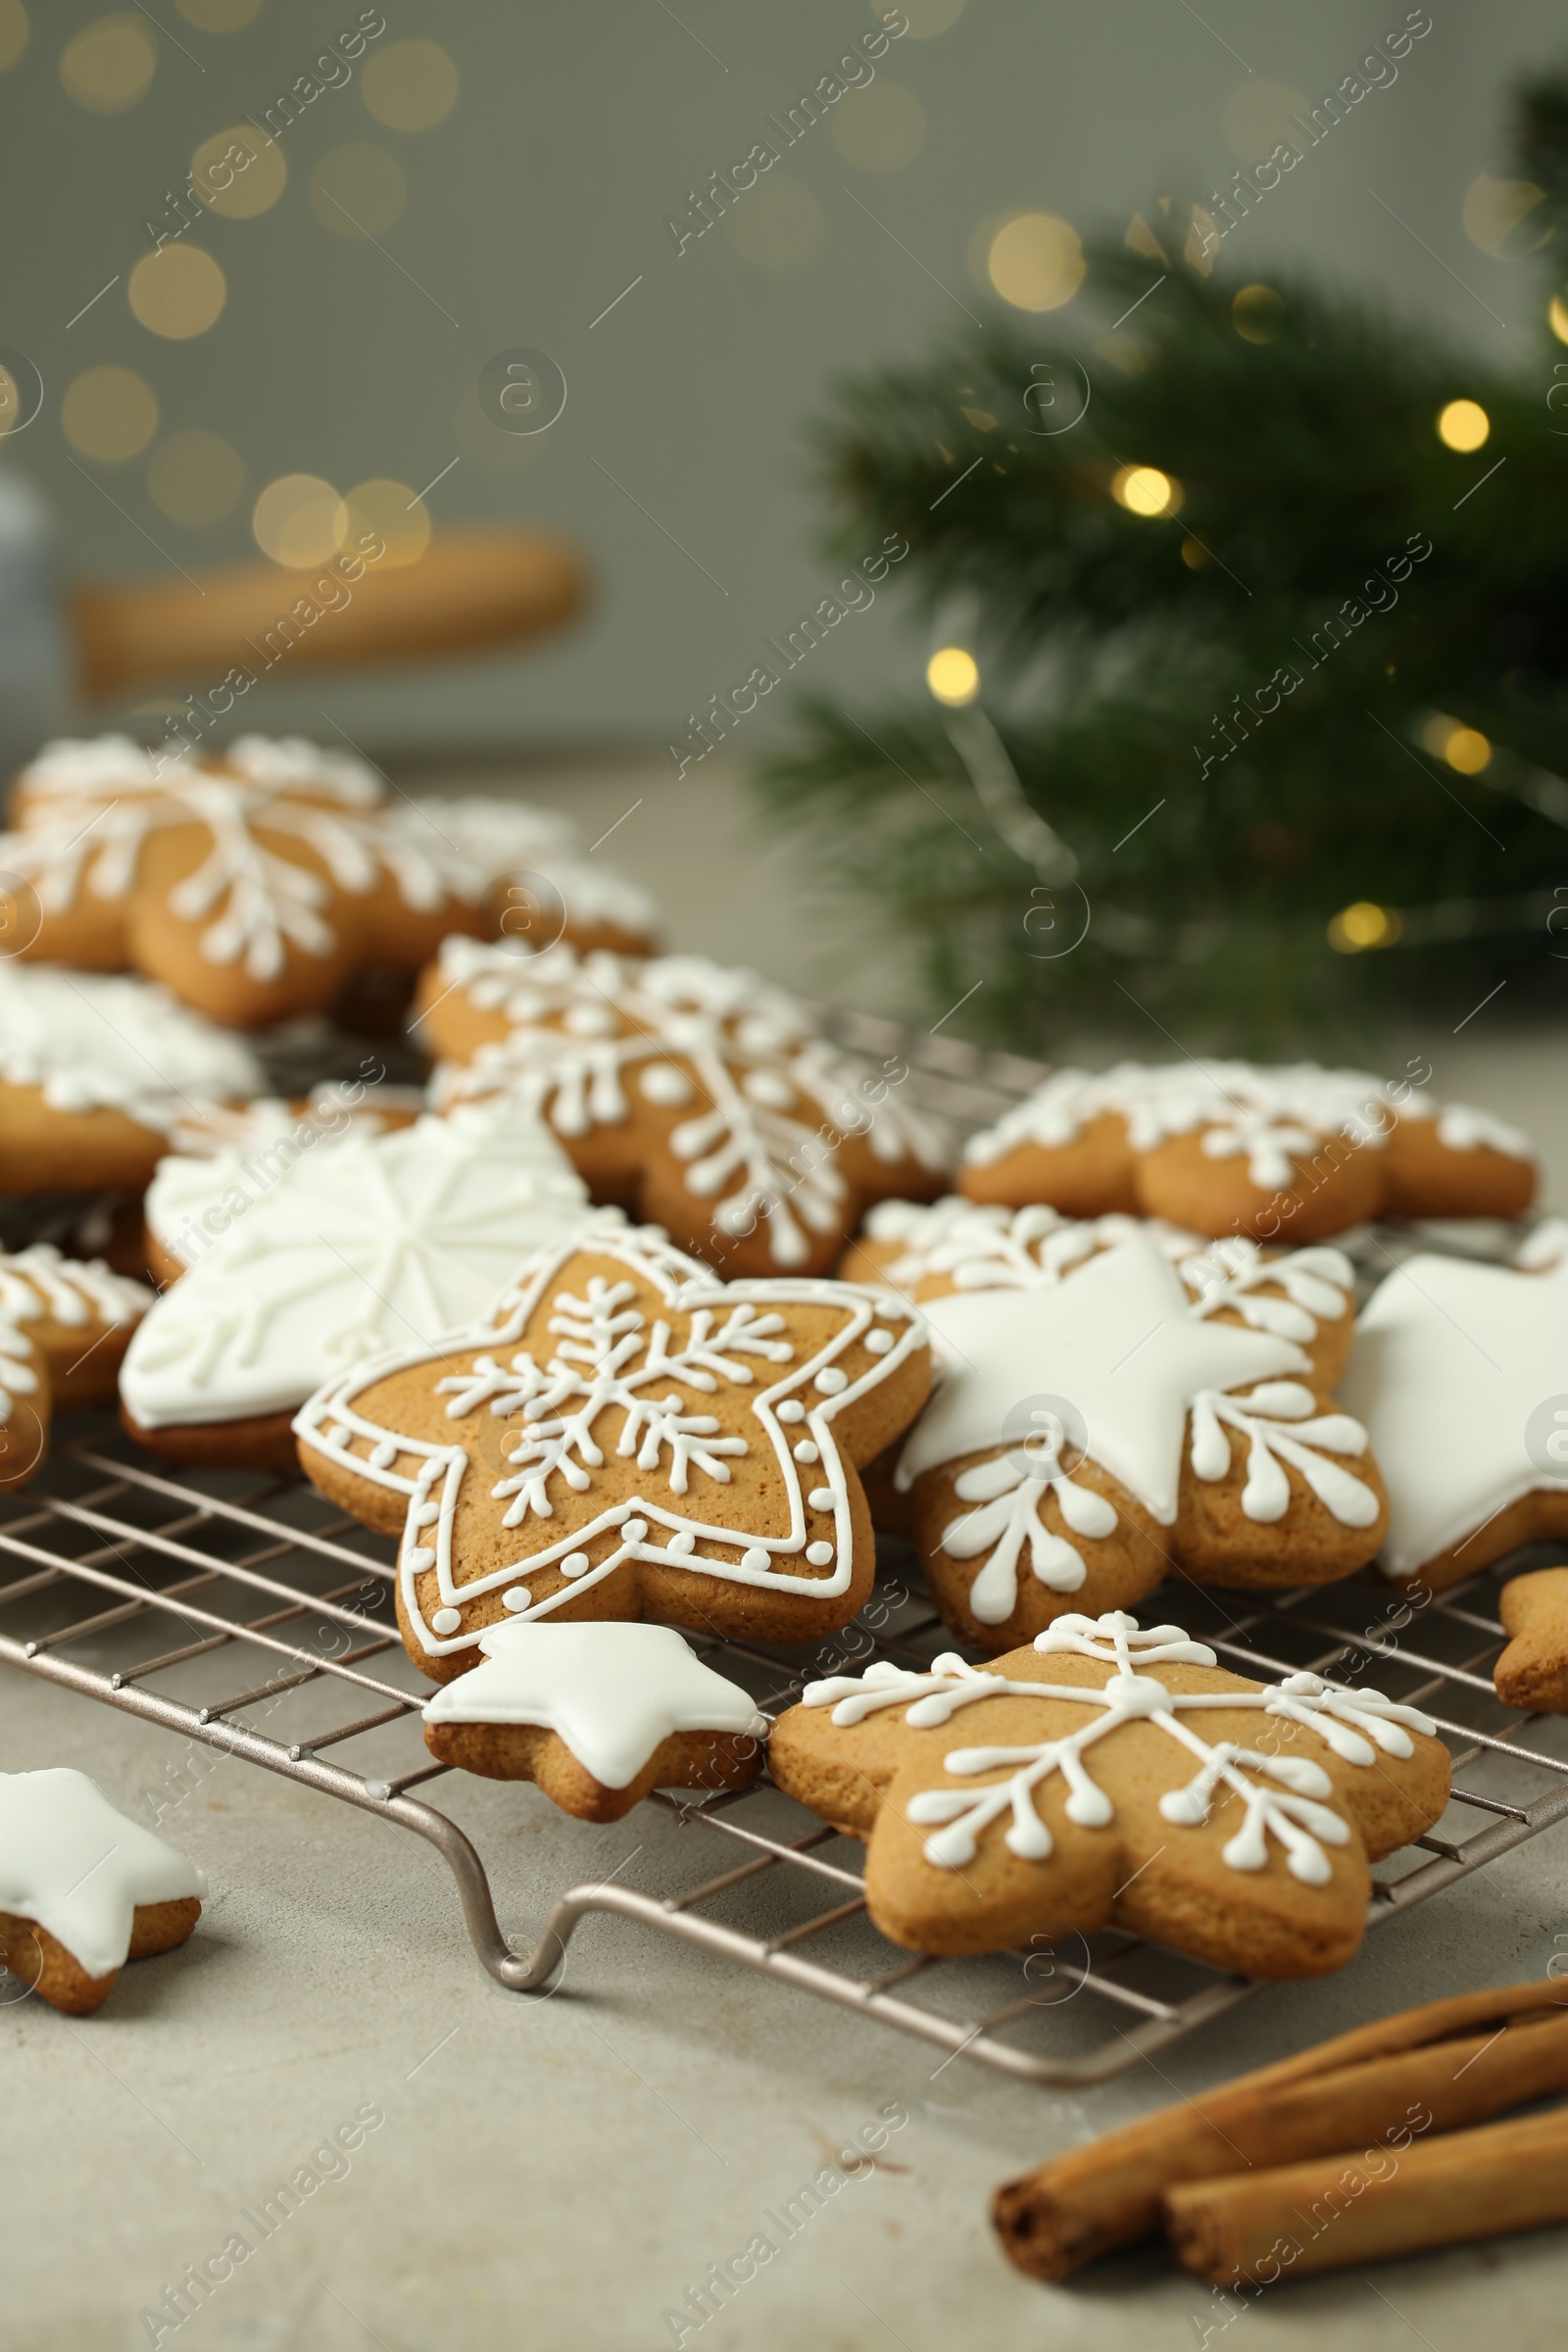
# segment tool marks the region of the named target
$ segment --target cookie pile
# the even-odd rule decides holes
[[[502,802],[389,802],[384,780],[363,760],[298,740],[242,736],[221,755],[169,760],[119,735],[51,744],[18,779],[12,802],[13,831],[0,837],[0,865],[17,900],[18,954],[92,971],[135,970],[216,1020],[250,1029],[331,1006],[365,966],[414,973],[448,934],[520,927],[524,945],[577,924],[583,941],[648,946],[653,916],[643,894],[587,864],[565,820]]]
[[[1537,1174],[1528,1138],[1469,1105],[1438,1105],[1407,1080],[1387,1084],[1364,1072],[1305,1064],[1277,1067],[1190,1059],[1161,1067],[1126,1062],[1102,1075],[1064,1068],[966,1146],[959,1189],[973,1200],[1015,1206],[1043,1202],[1079,1218],[1119,1211],[1160,1217],[1208,1235],[1235,1233],[1298,1244],[1318,1240],[1375,1217],[1517,1217],[1533,1200]]]

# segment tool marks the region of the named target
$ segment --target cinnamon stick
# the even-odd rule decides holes
[[[1445,2000],[1390,2016],[1189,2100],[1157,2111],[1002,2186],[994,2200],[993,2219],[1005,2251],[1020,2268],[1044,2279],[1060,2279],[1101,2254],[1149,2234],[1160,2225],[1162,2195],[1172,2184],[1367,2147],[1390,2132],[1454,2129],[1568,2083],[1568,1984],[1542,1981]]]
[[[1173,2185],[1163,2199],[1165,2227],[1184,2269],[1217,2285],[1271,2284],[1284,2278],[1508,2233],[1568,2220],[1568,2111],[1421,2140],[1402,2153],[1383,2149]]]

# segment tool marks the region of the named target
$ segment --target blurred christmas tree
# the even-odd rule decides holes
[[[941,640],[918,707],[858,713],[808,704],[803,741],[762,778],[774,814],[823,851],[820,865],[924,941],[932,998],[950,1005],[979,983],[964,1029],[1048,1049],[1062,1022],[1179,1026],[1184,1043],[1257,1048],[1355,1043],[1411,1004],[1453,1020],[1505,984],[1509,1008],[1562,1004],[1568,956],[1568,296],[1553,300],[1536,360],[1505,373],[1373,307],[1282,270],[1262,286],[1229,266],[1247,198],[1239,188],[1228,211],[1160,202],[1121,239],[1091,242],[1070,343],[1000,319],[920,368],[885,370],[845,386],[825,446],[846,558],[897,531]],[[1568,79],[1521,92],[1512,210],[1560,283],[1568,232]]]

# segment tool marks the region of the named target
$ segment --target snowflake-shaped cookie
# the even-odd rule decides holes
[[[699,1631],[807,1641],[847,1624],[869,1591],[874,1568],[870,1524],[857,1469],[906,1427],[927,1393],[930,1360],[920,1321],[902,1299],[828,1281],[778,1279],[724,1284],[652,1234],[609,1227],[548,1251],[489,1321],[430,1347],[394,1351],[326,1384],[295,1420],[304,1468],[321,1491],[369,1524],[403,1531],[397,1606],[410,1655],[438,1680],[476,1664],[480,1636],[509,1614],[529,1619],[654,1618]]]
[[[437,1078],[444,1101],[508,1094],[552,1123],[595,1195],[664,1226],[678,1245],[710,1259],[728,1275],[822,1271],[834,1262],[867,1200],[936,1191],[941,1150],[935,1132],[900,1098],[906,1065],[870,1070],[818,1037],[802,1005],[751,974],[688,956],[632,962],[604,953],[580,956],[566,945],[527,957],[454,937],[425,982],[417,1031],[457,1065]]]
[[[1328,1249],[1264,1261],[1249,1244],[1227,1243],[1175,1261],[1170,1239],[1134,1227],[1117,1239],[1094,1230],[1088,1249],[1050,1227],[1042,1250],[1004,1233],[991,1288],[975,1279],[979,1258],[968,1255],[969,1285],[920,1301],[937,1346],[939,1386],[898,1463],[897,1486],[913,1491],[917,1532],[934,1596],[949,1623],[982,1647],[1004,1648],[1069,1608],[1117,1606],[1143,1596],[1173,1567],[1208,1582],[1247,1587],[1321,1582],[1348,1574],[1374,1554],[1384,1527],[1382,1490],[1363,1427],[1332,1405],[1325,1367],[1338,1368],[1348,1335],[1349,1264]]]
[[[1056,1070],[1034,1094],[967,1145],[960,1189],[975,1200],[1015,1204],[1046,1200],[1078,1216],[1137,1208],[1211,1235],[1238,1233],[1305,1244],[1373,1216],[1516,1215],[1529,1205],[1536,1180],[1529,1142],[1521,1133],[1470,1106],[1430,1104],[1407,1080],[1388,1084],[1365,1072],[1307,1064],[1268,1066],[1189,1058],[1172,1065],[1122,1064],[1105,1073]]]
[[[1323,1973],[1349,1958],[1363,1931],[1370,1891],[1368,1864],[1428,1829],[1448,1798],[1448,1758],[1426,1716],[1373,1692],[1341,1690],[1303,1672],[1270,1688],[1217,1669],[1214,1652],[1169,1624],[1143,1631],[1130,1615],[1066,1616],[986,1673],[945,1654],[924,1674],[885,1664],[814,1684],[773,1729],[768,1763],[778,1785],[832,1822],[869,1838],[866,1887],[872,1919],[893,1940],[919,1951],[988,1951],[1044,1935],[1119,1926],[1249,1976],[1287,1977]]]
[[[1483,1568],[1527,1540],[1568,1537],[1568,1258],[1563,1226],[1555,1219],[1542,1226],[1521,1254],[1521,1270],[1432,1254],[1410,1257],[1386,1277],[1364,1309],[1345,1385],[1346,1402],[1366,1423],[1386,1479],[1390,1508],[1381,1565],[1389,1576],[1440,1590]]]
[[[164,1226],[166,1251],[189,1268],[159,1299],[129,1348],[120,1379],[123,1411],[133,1436],[178,1459],[293,1462],[291,1415],[323,1378],[395,1346],[430,1341],[480,1316],[539,1246],[580,1229],[592,1214],[581,1183],[545,1129],[514,1106],[498,1105],[378,1133],[361,1128],[289,1155],[261,1145],[236,1167],[224,1156],[189,1161],[167,1184],[184,1216]]]

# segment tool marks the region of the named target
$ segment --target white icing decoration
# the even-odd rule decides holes
[[[134,1337],[122,1371],[122,1394],[134,1419],[148,1427],[243,1419],[294,1408],[332,1372],[401,1341],[430,1339],[481,1314],[533,1250],[593,1218],[615,1221],[613,1212],[591,1212],[583,1186],[551,1137],[521,1111],[502,1107],[450,1120],[431,1117],[385,1135],[351,1133],[330,1149],[292,1160],[238,1213],[230,1213],[187,1273],[163,1295]],[[190,1162],[179,1196],[194,1204],[200,1186],[220,1214],[226,1196],[222,1161]]]
[[[1268,1192],[1290,1188],[1329,1137],[1342,1137],[1359,1148],[1382,1149],[1396,1119],[1437,1120],[1440,1141],[1448,1149],[1470,1152],[1483,1145],[1519,1158],[1533,1157],[1528,1138],[1490,1114],[1464,1105],[1438,1106],[1407,1086],[1396,1091],[1369,1073],[1308,1064],[1272,1066],[1189,1059],[1171,1066],[1125,1063],[1100,1075],[1069,1068],[1053,1073],[1028,1099],[967,1144],[964,1155],[971,1165],[988,1166],[1024,1145],[1058,1150],[1079,1141],[1090,1122],[1109,1112],[1122,1118],[1134,1152],[1150,1152],[1173,1136],[1201,1132],[1203,1154],[1218,1159],[1246,1156],[1250,1182]]]
[[[910,1154],[929,1167],[941,1164],[938,1139],[928,1124],[884,1087],[879,1103],[859,1095],[862,1067],[814,1035],[805,1008],[750,972],[730,970],[694,956],[633,961],[601,952],[582,956],[565,944],[527,957],[456,936],[443,944],[439,965],[441,987],[463,990],[476,1007],[505,1015],[510,1036],[481,1045],[470,1064],[437,1072],[438,1099],[449,1102],[502,1095],[518,1101],[568,1138],[625,1120],[630,1112],[626,1085],[633,1072],[645,1094],[656,1069],[680,1067],[701,1106],[667,1138],[693,1197],[710,1201],[717,1231],[739,1235],[764,1224],[774,1265],[786,1270],[809,1255],[808,1233],[829,1234],[843,1227],[849,1199],[845,1176],[817,1132],[816,1111],[856,1126],[877,1157],[892,1164]],[[586,1011],[595,1016],[591,1033],[575,1017]]]
[[[660,930],[657,906],[649,893],[585,849],[578,828],[563,813],[509,799],[466,796],[453,799],[398,800],[382,812],[383,833],[436,872],[453,897],[478,901],[507,878],[539,875],[556,885],[569,929],[604,925],[652,941]]]
[[[397,1109],[417,1111],[423,1102],[420,1090],[377,1086],[350,1104],[330,1086],[316,1089],[304,1113],[289,1102],[267,1097],[245,1105],[181,1120],[171,1133],[172,1153],[159,1163],[144,1200],[144,1223],[160,1250],[186,1267],[204,1255],[217,1232],[224,1231],[276,1182],[283,1170],[319,1150],[335,1148],[351,1135],[369,1136],[391,1132],[395,1123],[384,1113]],[[201,1219],[216,1208],[213,1224],[204,1227]]]
[[[768,1724],[746,1691],[699,1660],[678,1631],[647,1623],[599,1622],[557,1624],[518,1621],[490,1628],[478,1640],[485,1661],[444,1687],[422,1711],[426,1723],[476,1722],[541,1726],[556,1733],[594,1779],[607,1788],[623,1788],[637,1777],[664,1740],[678,1733],[704,1731],[762,1739]]]
[[[117,1328],[139,1319],[152,1303],[153,1294],[143,1285],[114,1272],[101,1260],[84,1261],[66,1257],[50,1244],[37,1244],[0,1257],[0,1315],[10,1321],[24,1323],[44,1317],[67,1327],[81,1327],[94,1320]]]
[[[314,866],[287,853],[289,841],[321,861],[336,890],[365,896],[389,872],[409,905],[439,905],[442,892],[406,853],[383,857],[378,840],[380,782],[364,765],[292,739],[276,744],[245,736],[220,764],[178,759],[155,771],[150,757],[130,744],[53,744],[20,779],[24,826],[0,840],[0,862],[33,882],[45,913],[66,911],[83,896],[109,902],[125,899],[138,884],[147,843],[172,828],[198,828],[207,834],[207,855],[167,893],[169,909],[181,920],[212,918],[199,937],[200,953],[213,964],[240,964],[251,980],[276,980],[291,950],[317,958],[334,952],[337,938],[327,918],[331,891]]]
[[[154,1133],[169,1133],[196,1109],[264,1091],[263,1068],[244,1041],[177,1004],[163,987],[127,976],[108,976],[0,958],[0,1076],[10,1085],[39,1087],[49,1108],[69,1112],[115,1108]]]
[[[824,1362],[851,1353],[870,1325],[879,1300],[860,1287],[827,1280],[778,1278],[723,1284],[651,1231],[636,1233],[610,1222],[537,1255],[524,1285],[501,1300],[491,1320],[430,1347],[394,1351],[346,1371],[310,1398],[293,1423],[302,1446],[347,1472],[409,1498],[409,1520],[439,1494],[432,1557],[437,1589],[430,1608],[461,1605],[553,1565],[578,1580],[538,1601],[530,1616],[544,1618],[633,1557],[680,1564],[720,1583],[799,1594],[803,1580],[789,1565],[827,1534],[807,1513],[832,1514],[833,1575],[809,1581],[811,1597],[825,1600],[851,1588],[855,1559],[849,1485],[833,1433],[834,1418],[888,1378],[926,1340],[919,1318],[906,1313],[897,1348],[836,1393],[803,1403]],[[546,1533],[564,1493],[591,1495],[605,1456],[594,1427],[607,1406],[620,1415],[617,1450],[645,1474],[637,1495],[603,1504],[586,1522],[512,1561],[460,1581],[453,1544],[457,1502],[469,1469],[468,1449],[385,1430],[356,1410],[356,1399],[377,1381],[462,1352],[469,1353],[469,1371],[443,1375],[437,1386],[455,1422],[482,1411],[522,1421],[478,1472],[507,1508],[504,1524]],[[776,1469],[787,1523],[779,1530],[738,1532],[716,1514],[733,1460],[756,1446]],[[649,1321],[623,1281],[589,1275],[585,1298],[570,1293],[560,1278],[582,1250],[624,1267],[662,1298],[667,1312]],[[404,1613],[429,1654],[471,1649],[477,1635],[438,1636],[425,1614],[406,1538],[400,1577]],[[748,1435],[719,1438],[715,1416],[700,1408],[722,1388],[745,1392]],[[804,1418],[821,1463],[808,1502],[784,1428]],[[833,1312],[830,1334],[807,1353],[786,1334],[794,1305]],[[546,1299],[558,1351],[542,1366],[518,1344]],[[373,1449],[391,1436],[414,1474],[378,1464]],[[581,1546],[605,1536],[610,1544],[594,1565]],[[687,1318],[688,1336],[676,1346],[670,1314]],[[497,1481],[487,1462],[500,1460],[515,1473]]]
[[[1012,1680],[969,1666],[955,1653],[940,1654],[925,1675],[878,1662],[859,1677],[838,1677],[807,1686],[803,1704],[832,1707],[835,1726],[850,1727],[880,1710],[901,1705],[912,1730],[940,1727],[967,1705],[997,1696],[1069,1703],[1094,1711],[1082,1730],[1029,1746],[956,1748],[942,1757],[944,1771],[959,1779],[1006,1769],[1009,1777],[975,1790],[936,1788],[916,1792],[906,1810],[910,1822],[936,1830],[923,1846],[925,1860],[936,1868],[961,1869],[976,1858],[980,1838],[995,1820],[1010,1816],[1004,1842],[1019,1857],[1044,1862],[1054,1851],[1053,1836],[1035,1804],[1035,1789],[1056,1773],[1068,1787],[1065,1814],[1078,1827],[1102,1828],[1114,1819],[1114,1805],[1084,1760],[1092,1746],[1131,1723],[1152,1724],[1186,1747],[1199,1766],[1189,1784],[1160,1797],[1160,1816],[1177,1829],[1203,1825],[1219,1788],[1242,1799],[1242,1822],[1221,1850],[1226,1866],[1247,1873],[1266,1867],[1270,1836],[1284,1847],[1287,1869],[1301,1885],[1324,1886],[1333,1875],[1326,1847],[1347,1845],[1350,1828],[1323,1802],[1334,1793],[1330,1776],[1308,1758],[1249,1750],[1229,1741],[1206,1742],[1183,1717],[1248,1708],[1309,1728],[1343,1761],[1363,1767],[1375,1764],[1377,1750],[1403,1758],[1414,1753],[1409,1732],[1431,1736],[1437,1728],[1424,1714],[1375,1693],[1333,1687],[1312,1674],[1294,1674],[1276,1689],[1176,1693],[1146,1669],[1170,1662],[1214,1666],[1214,1652],[1170,1624],[1143,1631],[1131,1616],[1113,1611],[1098,1618],[1062,1615],[1033,1643],[1039,1653],[1088,1656],[1113,1669],[1101,1688]]]
[[[114,1809],[89,1777],[74,1769],[58,1768],[0,1776],[0,1910],[27,1919],[55,1937],[91,1978],[102,1979],[121,1968],[127,1959],[136,1906],[206,1895],[205,1875],[148,1830]]]
[[[1560,1478],[1532,1455],[1526,1437],[1533,1415],[1568,1392],[1568,1261],[1558,1259],[1542,1272],[1527,1272],[1432,1255],[1419,1255],[1390,1273],[1362,1313],[1344,1388],[1346,1404],[1366,1426],[1388,1489],[1391,1525],[1380,1562],[1391,1576],[1407,1579],[1529,1493],[1568,1493],[1568,1461]]]
[[[949,1220],[941,1248],[959,1247],[971,1284],[921,1308],[937,1342],[940,1387],[906,1445],[895,1479],[906,1490],[922,1471],[1000,1443],[1008,1412],[1028,1394],[1067,1396],[1087,1425],[1086,1450],[1168,1527],[1176,1516],[1183,1427],[1190,1417],[1192,1469],[1206,1481],[1228,1474],[1231,1431],[1250,1448],[1241,1509],[1259,1525],[1279,1520],[1290,1503],[1287,1461],[1341,1525],[1371,1526],[1381,1505],[1373,1489],[1326,1456],[1365,1454],[1367,1435],[1348,1414],[1318,1414],[1309,1390],[1270,1376],[1311,1368],[1298,1343],[1315,1338],[1319,1316],[1347,1313],[1353,1275],[1340,1251],[1313,1250],[1266,1262],[1253,1244],[1229,1240],[1188,1256],[1189,1237],[1116,1218],[1078,1226],[1030,1210],[987,1216],[983,1230],[958,1234],[959,1219]],[[1070,1532],[1095,1541],[1114,1532],[1118,1516],[1108,1499],[1063,1475],[1038,1476],[1014,1453],[970,1464],[955,1482],[958,1499],[982,1506],[950,1520],[940,1542],[954,1559],[986,1557],[968,1598],[980,1623],[1003,1624],[1016,1607],[1018,1571],[1026,1544],[1031,1574],[1054,1592],[1077,1592],[1088,1573],[1081,1551],[1042,1518],[1044,1496],[1051,1492]],[[986,1232],[1000,1245],[991,1262],[977,1254]],[[1242,1317],[1243,1328],[1216,1319],[1224,1309]],[[998,1277],[990,1287],[981,1277],[988,1261]]]

